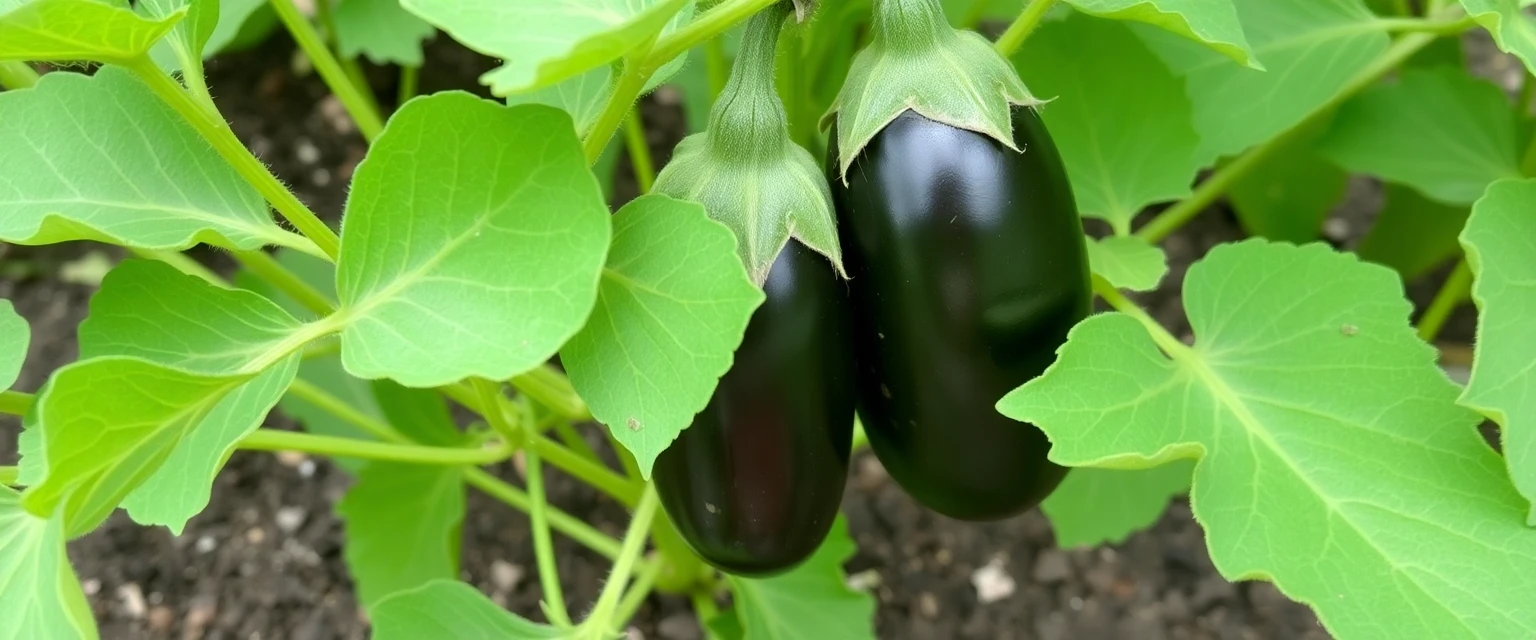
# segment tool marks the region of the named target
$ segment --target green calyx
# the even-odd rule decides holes
[[[731,229],[738,241],[737,250],[752,280],[761,286],[786,243],[792,238],[829,259],[840,275],[844,274],[830,190],[814,157],[791,140],[787,128],[787,116],[774,86],[774,62],[778,37],[788,6],[782,2],[759,13],[748,22],[730,80],[713,106],[707,131],[687,137],[677,147],[672,158],[658,176],[653,192],[702,203],[710,217]]]
[[[1007,59],[998,54],[987,40],[975,32],[954,29],[947,23],[939,0],[875,0],[870,44],[856,55],[844,84],[834,104],[821,121],[824,128],[836,117],[839,175],[845,182],[848,168],[870,140],[901,113],[909,109],[929,119],[991,137],[1018,152],[1012,138],[1011,105],[1033,106],[1043,103],[1029,92]]]

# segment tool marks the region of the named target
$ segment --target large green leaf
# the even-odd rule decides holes
[[[1348,180],[1346,172],[1322,157],[1316,150],[1317,142],[1327,130],[1331,118],[1321,118],[1305,123],[1302,129],[1288,134],[1253,167],[1234,182],[1228,192],[1229,200],[1240,222],[1249,234],[1272,240],[1303,243],[1318,239],[1323,223],[1333,208],[1344,196]]]
[[[1255,240],[1219,246],[1188,271],[1182,295],[1196,341],[1189,347],[1145,316],[1109,312],[1077,324],[1051,369],[998,403],[1004,414],[1039,426],[1052,440],[1051,460],[1070,466],[1141,468],[1178,458],[1197,458],[1191,501],[1217,568],[1228,579],[1270,578],[1288,596],[1313,606],[1325,626],[1338,637],[1512,638],[1536,635],[1536,537],[1524,524],[1527,505],[1510,484],[1503,463],[1475,430],[1480,417],[1455,403],[1458,390],[1435,364],[1436,352],[1418,340],[1407,320],[1410,310],[1395,272],[1317,244],[1300,247]]]
[[[400,0],[342,0],[335,10],[333,17],[338,49],[341,55],[349,57],[365,55],[376,64],[395,64],[420,67],[423,62],[422,42],[434,35],[436,29],[401,7]]]
[[[66,556],[62,518],[39,519],[21,507],[19,493],[0,485],[0,640],[28,640],[44,638],[51,640],[94,640],[99,637],[90,607]]]
[[[355,483],[335,508],[345,523],[346,546],[345,558],[356,585],[360,602],[367,609],[387,595],[421,586],[435,579],[452,580],[458,575],[461,528],[465,513],[465,490],[462,470],[455,467],[373,462],[360,472]]]
[[[504,638],[520,640],[534,640],[566,637],[565,633],[553,627],[532,622],[504,610],[470,585],[458,581],[435,580],[416,588],[392,594],[376,603],[369,613],[374,625],[374,640],[421,640],[427,638]]]
[[[16,313],[12,304],[9,300],[0,299],[0,390],[8,389],[17,379],[22,368],[30,340],[30,328],[26,320]]]
[[[395,113],[356,171],[344,218],[336,284],[348,325],[342,333],[342,357],[348,371],[362,378],[389,377],[409,386],[436,386],[474,375],[501,381],[543,363],[584,323],[594,304],[610,233],[607,209],[566,114],[540,104],[505,107],[458,91],[413,99]]]
[[[504,65],[481,76],[481,82],[490,86],[495,95],[504,96],[547,86],[609,63],[661,32],[674,15],[693,3],[689,0],[402,0],[403,7],[444,30],[468,47],[505,61]]]
[[[1494,182],[1475,206],[1460,239],[1476,279],[1472,293],[1479,310],[1475,357],[1471,378],[1459,401],[1496,421],[1502,428],[1503,451],[1516,486],[1530,502],[1536,503],[1536,363],[1536,333],[1531,322],[1536,318],[1536,180]],[[1536,507],[1526,521],[1536,527]]]
[[[1374,24],[1377,19],[1357,0],[1233,0],[1255,55],[1268,71],[1245,68],[1200,45],[1156,29],[1142,28],[1135,29],[1176,72],[1187,79],[1187,91],[1194,109],[1194,125],[1202,140],[1195,157],[1205,165],[1224,155],[1234,155],[1293,126],[1330,100],[1343,86],[1386,50],[1390,38]]]
[[[1536,73],[1536,20],[1523,9],[1532,4],[1534,0],[1461,0],[1462,5],[1468,13],[1492,35],[1499,48],[1516,56],[1532,73]]]
[[[596,306],[588,323],[560,352],[571,381],[594,414],[634,456],[646,478],[655,459],[706,405],[721,375],[728,370],[752,313],[765,297],[749,280],[735,249],[735,239],[728,229],[707,217],[701,205],[652,194],[630,202],[614,216],[614,238]]]
[[[735,611],[747,638],[766,640],[818,640],[829,638],[844,640],[874,639],[875,602],[869,594],[855,591],[847,586],[842,566],[857,550],[847,530],[846,521],[840,516],[818,550],[805,563],[782,575],[762,580],[729,576],[735,599]]]
[[[1248,43],[1231,0],[1067,0],[1081,11],[1102,17],[1143,22],[1160,27],[1170,32],[1201,43],[1242,65],[1261,70],[1265,67],[1256,59]]]
[[[1075,14],[1064,21],[1045,24],[1029,38],[1013,58],[1020,75],[1035,93],[1055,99],[1038,109],[1066,165],[1081,214],[1108,220],[1120,235],[1128,233],[1132,219],[1148,204],[1187,197],[1199,167],[1193,154],[1200,140],[1190,122],[1191,110],[1182,79],[1176,77],[1121,23]]]
[[[1343,105],[1319,145],[1321,153],[1347,170],[1376,175],[1386,180],[1410,185],[1436,200],[1450,204],[1470,204],[1482,195],[1489,183],[1499,179],[1520,176],[1515,113],[1500,87],[1472,76],[1462,67],[1443,67],[1405,70],[1396,83],[1373,87]]]
[[[127,8],[95,0],[14,0],[0,4],[0,60],[31,60],[64,61],[88,60],[126,64],[142,56],[183,17],[184,12],[172,12],[160,18],[144,18]]]
[[[1101,544],[1122,542],[1129,536],[1154,524],[1165,510],[1170,499],[1188,490],[1194,466],[1189,460],[1179,460],[1147,469],[1128,470],[1091,468],[1082,468],[1071,471],[1059,486],[1041,505],[1054,530],[1057,545],[1061,547],[1091,546]]]
[[[1113,236],[1101,239],[1088,238],[1087,247],[1091,270],[1116,287],[1138,291],[1150,291],[1156,289],[1168,269],[1162,249],[1134,236]]]
[[[1463,205],[1447,205],[1431,200],[1413,188],[1389,183],[1384,186],[1384,203],[1373,226],[1357,247],[1357,252],[1363,259],[1394,268],[1407,281],[1417,278],[1456,255],[1460,249],[1457,239],[1470,213],[1470,207]]]
[[[32,90],[0,93],[0,150],[0,207],[8,214],[0,218],[0,240],[29,245],[84,239],[155,250],[180,250],[201,242],[234,249],[253,249],[273,243],[317,252],[309,241],[276,225],[259,195],[189,126],[127,70],[108,66],[92,76],[61,72],[46,74]]]

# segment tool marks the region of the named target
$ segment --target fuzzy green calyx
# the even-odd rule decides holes
[[[774,60],[778,35],[787,13],[784,2],[761,12],[749,20],[730,79],[712,109],[707,131],[684,138],[659,176],[652,191],[703,204],[709,217],[729,227],[738,239],[737,251],[754,283],[762,285],[777,257],[791,237],[829,259],[839,274],[845,277],[829,187],[814,157],[791,140],[787,128],[787,117],[774,85]]]
[[[909,109],[929,119],[992,137],[1015,151],[1010,110],[1012,105],[1033,106],[1043,103],[1029,92],[1007,59],[998,54],[987,40],[975,32],[953,29],[946,21],[939,0],[875,0],[870,44],[856,55],[841,91],[821,123],[824,128],[836,117],[839,175],[845,182],[848,168],[870,140],[901,113]]]

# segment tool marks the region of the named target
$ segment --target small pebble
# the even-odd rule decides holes
[[[102,585],[101,581],[97,579],[91,578],[82,581],[82,591],[88,596],[95,596],[100,592]]]
[[[497,591],[506,592],[512,591],[521,581],[525,573],[524,569],[517,565],[498,559],[492,562],[490,574]]]
[[[321,155],[319,149],[310,141],[306,138],[300,138],[295,143],[295,156],[302,164],[313,164],[319,161]]]
[[[275,515],[275,521],[280,530],[286,533],[291,534],[298,530],[307,518],[307,511],[301,507],[284,507],[278,509]]]
[[[331,175],[329,170],[324,168],[318,168],[311,173],[311,180],[312,184],[318,187],[323,187],[329,185],[331,181]]]
[[[296,468],[308,459],[307,455],[301,452],[291,451],[281,451],[276,454],[277,461],[283,465],[290,468]]]
[[[935,596],[929,592],[924,592],[918,595],[918,606],[919,612],[922,616],[931,620],[938,617],[940,610],[939,602]]]
[[[1084,607],[1084,600],[1080,597],[1074,596],[1069,601],[1069,607],[1075,611],[1081,611]]]
[[[657,632],[660,637],[666,640],[698,640],[703,636],[696,617],[688,613],[677,613],[668,616],[660,621],[657,625]]]
[[[174,623],[174,613],[169,607],[161,606],[156,606],[148,612],[148,623],[150,628],[160,634],[168,632]]]
[[[1000,556],[995,556],[988,564],[974,572],[971,577],[971,582],[977,591],[979,601],[984,605],[1010,597],[1016,591],[1016,582],[1006,571],[1004,566],[1005,560]]]
[[[846,583],[849,588],[856,591],[867,592],[881,585],[881,576],[877,570],[873,569],[869,569],[856,573],[852,574],[847,577]]]
[[[1331,240],[1337,241],[1341,242],[1349,238],[1351,229],[1347,220],[1337,217],[1333,217],[1324,221],[1323,228],[1325,236]]]
[[[253,527],[245,532],[245,538],[248,543],[254,545],[258,545],[264,542],[266,537],[265,531],[259,527]]]
[[[308,478],[312,477],[316,470],[316,464],[311,460],[306,459],[298,465],[298,471],[301,477]]]
[[[118,597],[122,602],[125,615],[133,619],[138,619],[146,616],[147,606],[141,588],[137,583],[128,583],[119,587],[116,592]]]
[[[199,537],[195,543],[194,548],[198,553],[203,554],[209,553],[217,547],[217,543],[214,538],[208,535],[204,535]]]

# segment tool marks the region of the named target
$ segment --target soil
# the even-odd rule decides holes
[[[1215,572],[1186,501],[1175,501],[1157,525],[1121,544],[1091,549],[1057,550],[1049,524],[1037,510],[1000,523],[974,524],[951,521],[918,507],[889,480],[871,455],[856,458],[843,505],[859,550],[846,568],[878,596],[877,634],[883,638],[1097,639],[1102,638],[1326,638],[1309,609],[1290,602],[1267,583],[1229,583]],[[363,638],[367,633],[342,556],[343,530],[332,508],[348,486],[346,474],[324,460],[241,451],[233,457],[216,482],[210,506],[177,538],[162,528],[140,527],[119,512],[100,529],[67,547],[106,638],[296,639]],[[351,172],[366,149],[334,99],[281,32],[254,51],[225,56],[209,66],[215,99],[240,136],[312,207],[335,221],[342,209]],[[111,248],[74,243],[40,248],[0,246],[5,265],[0,290],[32,324],[33,340],[19,389],[36,390],[50,371],[75,359],[75,331],[95,287],[59,275],[89,252],[121,255]],[[541,620],[528,522],[521,514],[472,491],[463,544],[463,577],[521,615]],[[1188,265],[1215,244],[1244,236],[1230,213],[1219,207],[1206,212],[1167,242],[1173,268],[1168,286],[1142,300],[1169,326],[1186,333],[1176,286]],[[474,80],[491,62],[441,38],[430,47],[422,90],[464,89],[484,93]],[[624,510],[579,483],[550,471],[548,489],[553,503],[617,536],[628,519]],[[702,637],[685,599],[652,595],[637,615],[631,637],[690,640]],[[575,610],[590,606],[608,570],[607,561],[556,535],[562,582]],[[1330,241],[1348,246],[1369,227],[1379,197],[1376,185],[1360,180],[1328,226]],[[683,129],[676,101],[649,99],[642,106],[659,166]],[[0,464],[14,464],[17,423],[0,419]],[[1449,341],[1468,343],[1472,334],[1471,310],[1462,309],[1444,333]],[[388,108],[395,80],[385,69],[369,69],[369,77]],[[1446,274],[1443,270],[1409,290],[1422,308]],[[221,272],[232,268],[226,256],[205,249],[194,254]],[[616,202],[636,192],[621,158]],[[292,421],[274,412],[268,426],[291,429]],[[516,471],[504,464],[496,473],[520,485]]]

